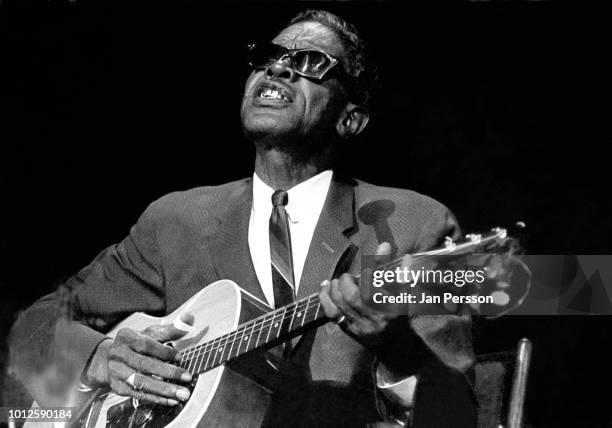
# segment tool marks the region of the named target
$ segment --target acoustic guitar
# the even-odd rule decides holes
[[[150,405],[105,389],[92,390],[82,387],[75,389],[70,402],[65,405],[75,407],[71,422],[46,425],[90,428],[113,427],[169,427],[183,428],[199,426],[226,427],[230,426],[259,427],[263,421],[273,387],[234,370],[229,363],[280,344],[329,321],[324,316],[317,293],[272,311],[264,302],[246,292],[230,280],[220,280],[205,287],[172,313],[160,318],[136,312],[118,324],[107,335],[113,338],[122,327],[141,331],[154,324],[171,325],[188,333],[170,344],[180,350],[180,366],[193,374],[190,400],[175,406]],[[378,268],[382,269],[426,264],[443,256],[450,256],[465,267],[471,259],[478,260],[478,267],[488,271],[490,279],[476,286],[464,287],[463,293],[478,296],[496,296],[493,303],[487,304],[486,316],[498,316],[519,305],[525,297],[529,288],[528,270],[515,255],[517,248],[516,240],[508,236],[505,229],[495,228],[489,233],[481,235],[472,234],[457,242],[447,241],[442,248],[396,259]],[[468,305],[467,309],[476,314],[483,314],[484,305]],[[522,271],[523,279],[511,282],[518,265]],[[43,427],[44,423],[26,423],[26,428]],[[487,257],[472,257],[476,254],[487,254]],[[192,326],[185,322],[188,317],[192,322]]]

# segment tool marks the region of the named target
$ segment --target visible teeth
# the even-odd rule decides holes
[[[285,98],[282,93],[276,90],[267,88],[260,93],[260,97],[268,99],[283,99]]]

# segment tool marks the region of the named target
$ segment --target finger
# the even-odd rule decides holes
[[[121,360],[136,371],[161,377],[166,379],[187,382],[192,378],[189,372],[179,367],[137,352],[127,350],[120,354]]]
[[[187,388],[175,385],[137,372],[134,377],[134,389],[140,391],[157,396],[166,397],[173,399],[178,399],[181,401],[185,401],[189,398],[190,394],[189,390]]]
[[[391,245],[387,242],[381,242],[383,243],[379,244],[376,250],[375,255],[375,261],[380,264],[388,261],[391,255],[392,249]]]
[[[340,310],[338,308],[333,302],[330,296],[330,281],[326,280],[321,283],[321,289],[319,295],[319,299],[322,307],[327,318],[334,320],[341,316]]]
[[[369,317],[374,312],[364,304],[362,300],[359,287],[355,282],[353,277],[348,274],[343,274],[339,279],[339,288],[345,303],[357,316],[365,316]]]
[[[179,359],[177,350],[169,346],[160,343],[150,336],[142,333],[140,333],[128,328],[123,328],[118,332],[113,345],[114,348],[121,348],[122,346],[126,346],[141,354],[147,355],[167,361],[175,360],[175,361]]]
[[[123,363],[114,361],[108,362],[112,379],[118,381],[128,384],[132,389],[142,391],[159,397],[163,397],[173,399],[178,399],[183,401],[189,398],[189,390],[184,387],[148,376],[142,373],[138,373],[131,367]],[[127,381],[131,376],[133,380],[133,385],[130,385]]]
[[[112,358],[108,361],[109,376],[122,380],[126,380],[131,375],[135,373],[140,374],[144,376],[149,375],[159,377],[164,379],[180,381],[186,382],[191,379],[191,375],[188,373],[177,367],[169,365],[167,373],[174,371],[171,376],[164,376],[159,373],[163,373],[166,369],[158,370],[158,373],[153,373],[149,371],[139,369],[139,368],[121,360]],[[182,373],[177,376],[176,373]]]
[[[339,309],[341,313],[345,315],[351,322],[359,317],[357,312],[353,308],[350,304],[348,300],[349,299],[353,289],[358,289],[354,283],[351,277],[352,286],[350,283],[343,287],[340,286],[340,281],[337,279],[332,280],[330,287],[330,294],[332,301]],[[349,295],[344,295],[343,288],[346,290],[348,287],[349,291],[345,291]],[[342,282],[347,282],[346,277]]]
[[[146,328],[142,333],[150,337],[159,342],[163,343],[168,342],[179,339],[187,333],[187,331],[179,329],[173,324],[168,324],[166,325],[153,325]],[[193,316],[189,317],[181,317],[181,321],[191,321],[191,323],[187,322],[184,323],[189,324],[193,324]]]
[[[110,385],[113,391],[118,394],[124,396],[128,396],[133,397],[137,399],[142,402],[152,403],[155,404],[172,406],[176,405],[180,402],[173,398],[162,397],[151,394],[133,389],[131,386],[122,381],[118,380],[112,380]]]
[[[139,335],[138,340],[133,341],[130,346],[135,352],[157,358],[166,361],[179,361],[180,357],[178,354],[178,350],[172,347],[159,342],[154,338],[143,333]]]

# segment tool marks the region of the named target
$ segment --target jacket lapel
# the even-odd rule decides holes
[[[248,179],[245,186],[229,196],[229,207],[223,217],[218,219],[221,225],[211,244],[211,250],[215,268],[220,279],[229,279],[237,283],[240,287],[267,303],[255,272],[250,254],[248,242],[248,231],[252,202],[252,179]]]
[[[356,226],[354,214],[354,183],[347,179],[339,179],[335,173],[321,214],[313,235],[298,290],[298,299],[317,292],[322,281],[333,277],[340,263],[347,271],[354,256],[355,251],[346,252],[352,244],[348,236],[355,231]],[[346,260],[347,256],[352,260]]]
[[[334,174],[326,200],[312,238],[299,285],[297,299],[302,298],[318,292],[322,281],[326,279],[330,279],[348,270],[357,252],[357,247],[351,244],[350,235],[356,232],[356,223],[354,215],[354,182],[347,179],[340,179]],[[312,331],[292,339],[293,346],[292,355],[301,354],[303,358],[308,359],[309,352],[307,348],[312,345],[316,331]],[[311,343],[305,348],[306,343]]]

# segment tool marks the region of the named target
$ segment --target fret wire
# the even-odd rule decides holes
[[[289,332],[290,332],[295,318],[295,316],[298,311],[297,305],[293,312],[289,326],[287,330]]]
[[[292,331],[295,320],[296,315],[301,314],[298,316],[301,316],[302,312],[305,308],[301,306],[301,305],[306,302],[298,302],[295,306],[291,320],[288,330],[290,332]]]
[[[245,335],[250,327],[252,331],[254,328],[255,324],[246,324],[244,328],[243,332],[241,336],[239,345],[235,356],[237,356],[243,352],[241,351],[243,343],[245,343],[246,336],[247,337],[248,337],[245,349],[248,349],[248,341],[250,341],[250,336],[251,338],[252,334]],[[230,356],[231,358],[231,353]]]
[[[256,324],[254,323],[251,329],[251,333],[249,334],[249,338],[247,343],[246,345],[245,352],[247,352],[250,350],[249,349],[253,349],[257,347],[257,341],[255,342],[255,346],[252,347],[254,348],[251,348],[251,341],[255,333],[255,328]],[[258,331],[261,332],[261,328],[258,327]],[[262,324],[263,326],[263,322],[262,320]]]
[[[196,362],[195,367],[197,367],[193,373],[192,371],[193,374],[198,373],[199,373],[202,367],[203,359],[205,354],[201,352],[196,352],[198,353],[194,353]]]
[[[198,365],[198,372],[201,372],[202,367],[201,367],[203,362],[204,364],[204,369],[206,369],[206,366],[208,362],[208,358],[210,357],[210,350],[212,346],[212,342],[210,345],[206,346],[208,344],[205,344],[203,351],[198,353],[200,354],[202,358],[199,364]],[[208,357],[206,358],[206,362],[204,362],[204,359],[207,355],[206,347],[207,349],[208,347]]]
[[[257,339],[255,343],[255,347],[258,347],[259,343],[259,340],[261,336],[261,332],[263,331],[263,326],[265,322],[265,317],[264,320],[262,323],[262,328],[259,328],[258,331],[259,331]]]
[[[238,345],[238,346],[235,357],[236,355],[237,357],[240,353],[242,344],[244,342],[245,338],[245,334],[248,328],[248,324],[243,330],[240,341]],[[231,357],[231,352],[230,355]]]
[[[199,353],[195,353],[195,358],[193,358],[195,362],[194,365],[195,371],[193,372],[198,372],[200,371],[203,359],[203,354]]]
[[[210,343],[210,347],[207,351],[208,354],[206,366],[205,367],[210,363],[210,365],[212,368],[215,364],[215,360],[217,353],[217,346],[220,342],[220,339],[224,338],[223,337],[223,336],[220,337],[215,339]],[[212,360],[211,362],[211,358],[212,356]]]
[[[271,331],[273,323],[273,320],[271,320],[268,330],[268,333],[266,338],[265,343],[268,343],[269,342],[269,338]],[[274,318],[274,317],[275,316],[271,317]]]
[[[287,309],[287,306],[285,306],[284,309],[283,315],[282,315],[278,330],[277,334],[277,338],[279,337],[282,329],[282,325],[285,318],[286,313]]]
[[[212,355],[212,351],[216,343],[218,343],[218,342],[220,338],[217,338],[213,340],[202,345],[198,346],[197,353],[201,355],[202,357],[202,362],[204,362],[204,357],[206,357],[206,361],[204,364],[204,370],[206,370],[209,363],[210,357]],[[199,366],[198,371],[202,370]]]
[[[232,347],[228,346],[230,341],[231,334],[227,334],[226,337],[227,337],[225,343],[221,348],[220,346],[220,359],[219,363],[226,360],[225,354],[226,355],[227,350],[232,348],[235,340],[231,340],[232,344]],[[228,354],[227,353],[229,359],[229,352]]]
[[[196,353],[195,352],[195,347],[191,347],[193,348],[190,348],[180,351],[182,361],[183,360],[185,360],[185,362],[188,362],[191,358],[192,354]]]
[[[222,358],[223,354],[223,350],[224,350],[227,344],[228,338],[229,340],[229,335],[225,335],[225,344],[224,346],[218,346],[215,350],[215,356],[213,359],[213,364],[215,360],[218,354],[219,357],[219,363],[221,363]]]
[[[310,298],[312,297],[311,295],[308,299],[306,306],[306,308],[304,312],[304,317],[303,315],[302,320],[301,327],[303,327],[303,326],[308,314],[308,311],[310,303]]]
[[[233,347],[235,343],[235,339],[237,335],[237,334],[240,330],[240,325],[236,331],[236,334],[234,334],[234,339],[232,339],[232,343],[230,349],[228,353],[228,359],[231,355],[231,353],[233,349]],[[244,336],[244,329],[242,333]],[[240,347],[240,344],[239,345]]]
[[[208,354],[205,365],[204,364],[204,369],[207,370],[208,368],[208,366],[211,354],[212,344],[209,350],[208,349]]]
[[[189,359],[189,363],[187,367],[187,371],[189,371],[191,373],[195,367],[196,361],[197,360],[191,357]],[[192,366],[193,363],[193,368]]]

